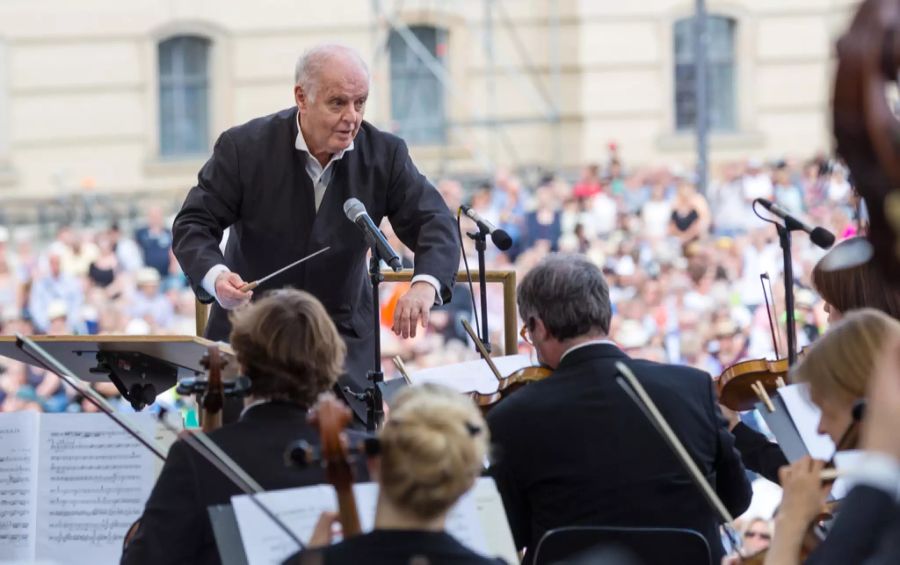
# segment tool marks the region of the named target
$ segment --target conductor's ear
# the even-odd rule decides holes
[[[295,103],[302,112],[306,112],[308,105],[308,98],[302,86],[298,85],[295,85],[294,90]]]

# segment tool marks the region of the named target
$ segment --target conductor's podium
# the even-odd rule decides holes
[[[157,394],[174,386],[183,379],[201,377],[207,374],[202,362],[210,347],[216,347],[226,362],[222,379],[229,380],[235,379],[237,370],[233,351],[227,344],[213,342],[196,336],[145,336],[111,335],[67,336],[35,336],[31,338],[85,382],[112,382],[127,401],[137,410],[153,403]],[[15,336],[0,336],[0,355],[36,366],[42,365],[17,345]]]

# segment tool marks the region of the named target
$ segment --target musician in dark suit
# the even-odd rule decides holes
[[[528,547],[527,562],[544,533],[553,528],[576,525],[674,527],[694,529],[707,539],[715,562],[724,554],[717,527],[719,520],[685,470],[644,414],[615,382],[617,360],[631,368],[731,513],[736,516],[748,507],[752,492],[739,456],[717,406],[710,375],[694,369],[628,358],[608,337],[611,315],[608,287],[599,268],[580,255],[550,255],[524,277],[518,288],[518,308],[540,360],[555,371],[549,378],[525,386],[490,411],[487,419],[495,443],[495,458],[490,471],[498,482],[517,547]]]
[[[326,482],[321,468],[298,469],[286,467],[282,456],[291,441],[303,439],[318,444],[318,432],[306,422],[307,409],[321,393],[332,387],[342,369],[346,348],[323,306],[311,294],[296,290],[278,290],[233,315],[234,326],[230,336],[242,373],[251,379],[251,394],[239,421],[209,433],[209,438],[266,490],[288,488]],[[123,553],[122,564],[150,564],[175,563],[212,564],[220,562],[207,512],[208,506],[229,503],[231,496],[244,493],[181,438],[173,444],[158,480],[148,500],[136,534]]]
[[[431,306],[449,301],[460,254],[453,219],[438,193],[412,163],[403,140],[378,130],[363,120],[369,88],[369,73],[359,54],[347,48],[326,44],[304,54],[296,64],[295,106],[227,130],[218,138],[212,156],[199,173],[197,186],[191,189],[173,225],[173,251],[201,301],[214,302],[205,335],[212,339],[224,339],[228,334],[227,311],[249,301],[253,293],[239,290],[246,281],[254,281],[302,257],[330,245],[329,251],[264,283],[260,290],[291,286],[309,291],[322,301],[348,345],[347,384],[359,392],[366,387],[366,372],[372,368],[373,351],[372,302],[365,258],[368,248],[363,232],[344,216],[343,205],[350,198],[359,198],[376,224],[388,216],[397,235],[415,254],[415,271],[412,285],[396,307],[393,329],[401,337],[415,336],[417,322],[425,327]],[[230,228],[224,253],[218,248],[225,228]]]

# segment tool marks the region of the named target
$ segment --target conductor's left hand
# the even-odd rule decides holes
[[[416,336],[416,325],[420,322],[423,329],[427,326],[430,310],[434,304],[436,296],[434,287],[427,282],[417,281],[411,285],[410,289],[400,298],[395,309],[393,328],[394,333],[404,338]]]

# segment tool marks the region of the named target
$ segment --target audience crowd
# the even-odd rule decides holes
[[[731,162],[712,171],[706,195],[697,190],[694,177],[679,167],[626,167],[614,151],[605,162],[587,166],[575,181],[550,175],[529,179],[501,169],[491,180],[470,187],[449,178],[435,183],[452,211],[468,202],[479,214],[510,234],[514,245],[504,253],[488,244],[488,269],[513,269],[520,277],[545,254],[556,250],[582,252],[604,268],[615,308],[611,337],[634,356],[697,366],[714,375],[741,359],[775,356],[760,274],[769,273],[779,322],[784,323],[782,256],[774,226],[755,216],[752,205],[754,198],[768,198],[845,238],[854,235],[865,220],[844,168],[825,159]],[[133,231],[113,226],[60,226],[53,241],[40,243],[23,232],[0,227],[0,331],[4,334],[195,334],[194,296],[171,251],[170,221],[175,210],[148,209],[145,224]],[[397,283],[382,285],[383,353],[387,373],[394,371],[389,359],[399,355],[411,370],[461,361],[477,356],[460,325],[461,318],[472,320],[473,297],[466,285],[458,283],[453,301],[432,312],[429,331],[404,341],[389,332],[392,308],[403,287]],[[90,409],[50,373],[0,357],[0,411],[31,409],[52,412]],[[827,319],[822,302],[811,289],[809,272],[822,253],[802,234],[795,236],[793,252],[799,346],[817,337]],[[503,305],[500,285],[488,285],[488,316],[492,344],[503,344]],[[473,242],[464,234],[474,226],[464,217],[461,225],[469,266],[477,267]],[[103,391],[114,400],[116,389],[106,386]],[[180,401],[171,392],[163,396],[166,402]]]

